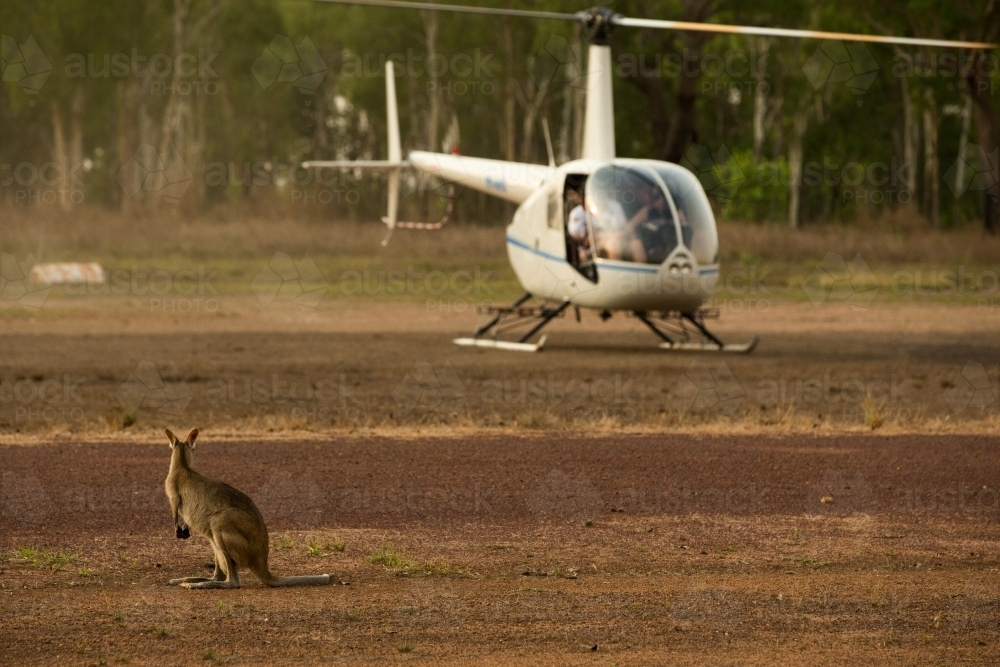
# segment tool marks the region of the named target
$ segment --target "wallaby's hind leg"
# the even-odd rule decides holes
[[[215,532],[211,540],[215,554],[217,572],[216,579],[181,583],[181,587],[192,589],[217,589],[240,588],[241,584],[239,578],[237,562],[225,553],[219,534]],[[219,575],[219,570],[224,570],[225,578],[223,581]]]
[[[213,579],[209,581],[204,581],[180,584],[181,588],[240,588],[240,574],[236,567],[236,563],[230,563],[228,577],[225,581],[217,581]]]
[[[220,566],[220,562],[224,562],[225,558],[221,553],[214,539],[210,539],[210,543],[213,549],[215,562],[215,570],[212,577],[188,577],[169,580],[168,585],[175,586],[183,584],[197,583],[209,581],[224,581],[226,578],[225,570]]]
[[[181,587],[191,589],[219,589],[240,588],[241,584],[238,573],[238,568],[235,562],[229,561],[227,566],[226,579],[221,581],[219,580],[203,580],[199,582],[187,582],[179,584]]]
[[[228,560],[224,553],[223,553],[216,540],[212,539],[211,542],[213,550],[215,567],[214,573],[210,580],[219,581],[225,581],[227,578],[227,570],[225,566]]]

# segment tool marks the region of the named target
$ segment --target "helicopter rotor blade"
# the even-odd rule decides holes
[[[576,21],[581,21],[581,17],[575,14],[483,7],[479,7],[421,2],[405,0],[314,0],[316,1],[337,4],[358,5],[390,8],[452,12],[483,15],[510,16],[514,17]]]
[[[614,26],[715,33],[866,42],[916,46],[949,47],[976,49],[996,49],[998,44],[969,41],[886,36],[878,35],[733,25],[636,18],[627,17],[605,10],[600,10]],[[572,14],[564,13],[444,4],[406,0],[313,0],[327,3],[418,10],[441,11],[472,14],[572,21],[586,24],[588,20],[588,11]]]
[[[997,49],[997,44],[979,42],[900,37],[865,34],[846,33],[747,26],[631,18],[617,15],[612,18],[612,22],[617,26],[717,33],[836,40],[909,45],[914,46],[957,47],[975,49]]]

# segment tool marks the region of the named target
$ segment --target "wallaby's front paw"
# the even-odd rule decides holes
[[[193,588],[192,587],[192,583],[190,582],[183,582],[178,585],[182,588],[189,589]]]
[[[186,526],[176,526],[176,537],[179,539],[188,539],[190,536],[190,529]]]

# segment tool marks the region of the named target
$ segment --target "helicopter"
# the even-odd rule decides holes
[[[549,156],[548,166],[425,151],[410,151],[404,160],[401,146],[393,61],[385,62],[388,160],[346,161],[304,161],[303,168],[366,169],[385,171],[388,177],[387,234],[381,245],[385,246],[396,228],[434,230],[446,223],[455,199],[453,188],[443,220],[434,224],[398,220],[401,171],[412,168],[447,182],[479,191],[519,205],[505,233],[510,264],[526,293],[510,305],[483,307],[484,320],[470,336],[453,340],[457,345],[534,352],[545,347],[544,327],[572,306],[580,322],[580,309],[596,310],[604,321],[620,310],[636,317],[659,338],[661,349],[750,354],[758,343],[758,337],[740,344],[724,343],[706,325],[719,311],[705,307],[720,280],[719,243],[715,218],[703,186],[690,170],[669,162],[617,157],[615,141],[610,36],[615,27],[647,28],[782,37],[843,40],[933,47],[996,48],[993,44],[973,42],[630,18],[599,6],[573,14],[389,0],[319,0],[339,4],[571,21],[582,24],[588,45],[583,141],[581,158],[556,166],[546,123],[543,127]],[[526,305],[534,298],[540,305]]]

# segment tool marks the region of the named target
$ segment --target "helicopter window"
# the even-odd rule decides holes
[[[640,168],[612,166],[600,169],[593,174],[588,183],[586,202],[595,245],[599,257],[630,262],[661,264],[677,245],[677,229],[665,194],[653,175]]]
[[[704,191],[697,179],[691,172],[679,166],[661,163],[654,168],[667,186],[677,210],[684,245],[690,249],[698,263],[702,265],[709,265],[718,263],[719,247],[715,219]]]

